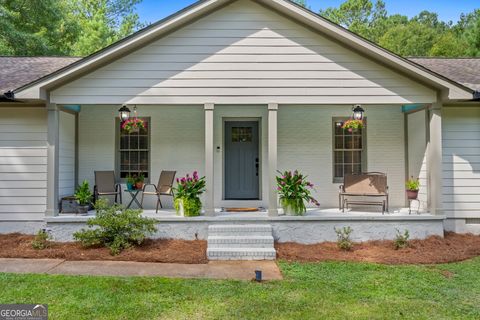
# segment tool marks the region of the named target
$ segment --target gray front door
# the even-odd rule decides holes
[[[255,200],[259,199],[259,169],[260,165],[259,158],[259,143],[258,122],[254,121],[225,121],[225,200]]]

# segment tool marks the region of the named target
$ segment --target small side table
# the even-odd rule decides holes
[[[420,201],[417,199],[408,199],[409,203],[409,215],[411,214],[412,210],[412,204],[415,202],[417,202],[418,205],[416,209],[416,213],[419,214],[421,213],[419,213],[420,207]]]
[[[124,190],[129,193],[131,197],[131,200],[126,207],[128,209],[130,209],[133,202],[135,202],[139,209],[143,209],[143,208],[141,204],[138,200],[137,197],[142,190],[130,190],[126,189],[128,190]]]

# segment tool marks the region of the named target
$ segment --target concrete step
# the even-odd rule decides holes
[[[211,236],[222,236],[226,235],[235,236],[243,236],[247,235],[252,236],[267,236],[272,235],[272,229],[271,225],[265,224],[257,224],[235,225],[225,225],[210,225],[208,229],[208,234]]]
[[[270,235],[266,236],[253,236],[247,235],[249,236],[208,236],[208,248],[229,248],[233,247],[240,248],[272,248],[274,244],[273,236]]]
[[[276,256],[276,252],[274,248],[210,248],[210,246],[207,250],[207,256],[209,260],[275,260]]]

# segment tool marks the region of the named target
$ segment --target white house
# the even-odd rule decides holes
[[[164,235],[177,236],[192,226],[193,221],[205,224],[227,220],[263,222],[268,221],[277,227],[277,239],[312,242],[333,238],[333,225],[355,224],[363,232],[362,239],[392,237],[396,226],[408,226],[418,238],[443,233],[443,229],[459,232],[480,232],[480,94],[480,77],[474,75],[480,66],[480,60],[404,59],[299,6],[284,0],[207,0],[201,1],[86,58],[1,58],[0,88],[6,93],[0,103],[0,232],[31,232],[45,223],[65,234],[85,221],[84,217],[66,216],[59,213],[60,198],[73,194],[76,184],[87,178],[93,186],[94,170],[114,170],[121,182],[129,172],[144,172],[154,184],[162,170],[176,170],[179,177],[195,170],[206,176],[207,192],[203,200],[205,216],[192,219],[174,217],[172,212],[156,215],[169,229]],[[388,175],[391,213],[383,215],[374,208],[342,213],[338,209],[338,189],[345,173],[375,171]],[[277,170],[295,170],[303,171],[316,186],[315,196],[322,206],[303,217],[287,218],[279,215],[275,181]],[[120,143],[119,108],[124,105],[148,121],[148,133],[126,147]],[[351,116],[353,105],[362,105],[368,125],[361,135],[345,137],[336,127]],[[404,181],[410,176],[421,177],[420,215],[408,215]],[[268,213],[228,216],[218,212],[222,207],[264,207]],[[279,225],[284,222],[294,229],[302,225],[297,234],[282,237]],[[190,230],[187,238],[204,235],[201,227],[198,232]],[[155,204],[151,198],[144,208],[153,209]],[[233,143],[240,136],[249,145]]]

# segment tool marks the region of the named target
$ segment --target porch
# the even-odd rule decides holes
[[[390,213],[383,216],[381,212],[363,211],[350,211],[342,212],[335,208],[328,209],[308,208],[305,216],[289,216],[283,215],[280,208],[280,216],[269,216],[268,211],[243,213],[233,213],[223,212],[218,207],[215,211],[215,216],[183,217],[177,216],[173,209],[162,209],[157,213],[153,210],[144,210],[143,215],[157,220],[157,233],[152,237],[157,238],[165,238],[193,240],[197,239],[204,240],[208,239],[208,226],[217,224],[226,225],[262,225],[266,224],[271,225],[274,239],[278,242],[294,242],[308,244],[330,241],[336,241],[335,228],[351,227],[353,231],[351,240],[360,241],[391,239],[395,237],[397,230],[401,232],[408,230],[412,239],[424,239],[430,236],[438,236],[443,237],[444,231],[443,224],[445,217],[428,213],[416,214],[408,214],[408,208],[395,209]],[[64,215],[46,218],[47,229],[57,241],[71,241],[73,232],[77,231],[86,226],[85,222],[96,213],[92,210],[88,216]]]
[[[310,208],[307,217],[343,216],[336,207],[338,202],[338,188],[342,181],[337,172],[371,171],[384,172],[388,178],[391,207],[405,208],[408,204],[405,194],[405,179],[410,176],[419,177],[421,184],[420,197],[420,212],[436,215],[439,199],[441,175],[435,174],[439,167],[440,157],[435,157],[441,147],[437,112],[428,105],[419,105],[409,108],[398,105],[364,105],[368,122],[366,131],[362,136],[357,160],[351,154],[350,149],[337,151],[336,119],[349,119],[352,107],[348,105],[272,105],[190,105],[186,106],[138,105],[138,116],[149,120],[148,147],[141,151],[147,155],[138,163],[125,162],[121,156],[117,114],[118,106],[96,105],[82,105],[73,110],[67,106],[52,105],[49,115],[53,126],[58,125],[58,134],[51,139],[60,147],[52,150],[52,157],[59,166],[59,171],[53,169],[48,173],[54,177],[49,181],[49,216],[57,216],[59,212],[58,201],[50,201],[73,193],[75,185],[86,179],[94,186],[94,170],[115,170],[124,191],[126,168],[148,172],[148,183],[156,183],[161,170],[176,170],[179,177],[196,170],[206,176],[207,191],[202,199],[205,216],[232,217],[232,214],[224,214],[212,208],[231,207],[266,207],[265,212],[255,214],[255,218],[278,216],[281,211],[278,207],[275,178],[278,170],[301,170],[316,186],[314,196],[321,204],[320,208]],[[254,122],[258,124],[257,196],[246,199],[230,199],[226,193],[226,148],[227,138],[226,125],[227,121]],[[156,216],[168,219],[182,219],[173,216],[171,198],[162,198],[165,209]],[[144,207],[147,214],[155,207],[155,197],[147,197]],[[359,212],[359,216],[377,216],[375,208]],[[402,217],[406,210],[400,210],[391,216]],[[128,194],[124,193],[124,203],[129,203]],[[245,219],[250,215],[241,214]]]

